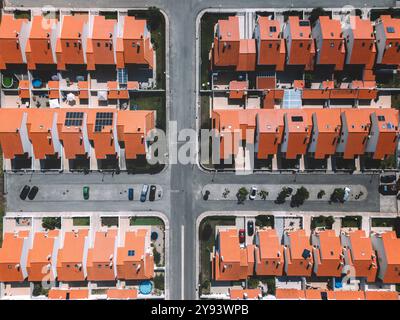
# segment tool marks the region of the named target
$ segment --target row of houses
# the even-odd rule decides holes
[[[354,267],[356,278],[363,278],[370,283],[375,282],[377,278],[384,283],[400,283],[400,264],[398,248],[400,244],[395,232],[373,233],[369,238],[363,230],[343,232],[338,237],[333,230],[315,231],[310,238],[303,229],[284,233],[282,245],[275,229],[261,229],[256,232],[254,243],[246,246],[240,245],[237,228],[220,228],[217,233],[212,262],[212,278],[217,281],[234,281],[243,280],[253,275],[268,276],[300,276],[309,277],[313,275],[320,277],[341,277],[345,265]]]
[[[399,300],[399,293],[392,291],[377,290],[359,291],[350,291],[344,290],[336,291],[316,289],[307,289],[303,290],[299,289],[280,289],[276,289],[275,298],[278,300]],[[230,289],[229,294],[230,299],[234,300],[247,299],[261,299],[262,295],[261,288],[255,289]]]
[[[255,71],[258,66],[267,66],[272,67],[277,71],[283,71],[286,66],[300,66],[307,70],[312,70],[317,66],[332,66],[335,71],[343,70],[345,64],[356,65],[364,65],[365,73],[365,80],[375,65],[388,65],[396,67],[400,65],[400,19],[387,15],[383,15],[374,22],[363,19],[358,16],[351,16],[346,20],[341,21],[325,16],[321,16],[312,27],[309,20],[303,20],[296,16],[289,16],[286,22],[282,25],[278,20],[274,20],[269,17],[258,16],[252,39],[241,38],[239,16],[231,16],[226,20],[219,20],[215,27],[215,35],[211,55],[213,69],[232,68],[237,71]]]
[[[86,13],[63,14],[57,19],[54,14],[49,13],[49,17],[42,15],[33,15],[31,19],[17,18],[12,14],[4,13],[0,27],[0,69],[6,69],[19,64],[27,65],[28,69],[33,70],[47,65],[56,65],[58,70],[65,70],[74,65],[84,66],[89,70],[95,70],[98,65],[114,65],[122,70],[128,64],[142,65],[152,69],[154,65],[154,52],[151,42],[151,37],[145,20],[137,19],[133,16],[119,15],[114,19],[110,19],[105,16]]]
[[[39,232],[22,231],[11,233],[5,233],[3,243],[0,252],[0,283],[10,283],[27,281],[34,282],[48,281],[73,282],[92,281],[141,280],[154,278],[154,260],[150,243],[150,229],[144,228],[129,230],[124,233],[117,229],[111,229],[93,232],[91,229],[82,229],[67,231],[55,230]]]
[[[303,109],[255,109],[213,110],[212,115],[212,128],[216,130],[220,138],[220,159],[226,160],[238,154],[239,143],[245,140],[247,148],[253,144],[255,154],[258,159],[267,159],[279,153],[288,159],[295,159],[300,156],[307,155],[315,159],[325,159],[330,156],[337,155],[346,159],[351,159],[363,155],[367,155],[374,159],[383,159],[388,156],[395,154],[399,132],[399,110],[388,108],[353,108],[347,109],[335,108],[329,109],[305,108]]]
[[[87,158],[91,157],[98,159],[114,158],[118,159],[121,155],[121,148],[124,148],[124,159],[136,159],[147,154],[148,145],[147,133],[155,127],[155,111],[102,109],[98,108],[83,109],[79,108],[65,109],[55,109],[45,108],[41,109],[23,108],[16,109],[10,108],[0,108],[0,143],[5,160],[15,160],[19,158],[27,158],[42,160],[53,157],[66,159]]]

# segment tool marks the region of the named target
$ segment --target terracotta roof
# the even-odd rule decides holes
[[[365,300],[399,300],[399,293],[394,291],[365,291]]]
[[[312,272],[313,259],[312,254],[312,247],[310,243],[310,238],[306,235],[305,230],[296,230],[298,231],[288,232],[287,235],[289,241],[288,246],[285,257],[285,262],[287,267],[286,274],[289,276],[310,276]]]
[[[137,299],[138,291],[135,289],[108,289],[107,292],[107,297],[108,299],[125,300]]]
[[[87,289],[68,289],[70,290],[62,289],[51,289],[48,294],[48,298],[50,299],[67,300],[65,299],[72,300],[77,300],[88,299],[89,295],[89,290]]]
[[[230,288],[229,291],[231,301],[232,300],[251,299],[258,299],[259,297],[262,293],[260,288],[254,289],[234,289]]]
[[[276,291],[276,299],[281,300],[304,300],[305,298],[305,294],[303,290],[293,289],[281,289],[277,288]]]

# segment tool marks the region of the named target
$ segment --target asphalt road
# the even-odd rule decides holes
[[[236,176],[232,174],[207,174],[200,171],[195,165],[170,165],[165,172],[155,176],[144,175],[107,177],[102,181],[99,174],[92,174],[78,178],[72,178],[66,174],[57,176],[35,175],[30,178],[38,185],[59,185],[63,183],[76,184],[79,188],[90,179],[95,183],[107,184],[112,188],[123,183],[157,183],[163,187],[164,193],[163,199],[152,204],[134,203],[128,207],[119,201],[101,203],[77,201],[59,201],[55,203],[30,203],[26,205],[17,200],[14,192],[23,185],[30,175],[20,177],[13,175],[7,177],[8,197],[7,195],[8,210],[57,211],[66,208],[73,210],[95,210],[101,206],[101,210],[120,211],[121,207],[135,211],[151,210],[164,212],[170,218],[170,254],[166,265],[169,270],[168,286],[170,291],[169,299],[196,299],[195,256],[195,222],[198,215],[202,212],[210,210],[265,210],[274,207],[275,210],[284,210],[284,205],[277,208],[271,204],[260,204],[259,208],[255,203],[239,206],[233,202],[220,201],[206,202],[201,200],[200,193],[201,187],[213,179],[215,183],[249,183],[268,179],[269,183],[284,183],[285,179],[293,179],[293,176],[275,175]],[[245,2],[241,0],[164,0],[142,0],[136,1],[118,0],[111,3],[113,7],[127,8],[157,6],[166,12],[170,21],[170,57],[169,61],[170,77],[170,106],[169,119],[178,122],[178,130],[182,128],[195,128],[196,115],[195,104],[195,69],[195,25],[196,17],[203,9],[215,7],[232,8],[315,7],[313,6],[341,7],[350,3],[354,6],[394,6],[395,1],[389,0],[323,1],[311,0],[307,1],[257,0],[249,0]],[[359,176],[346,177],[330,175],[316,178],[312,176],[305,178],[298,176],[299,184],[304,178],[310,182],[319,180],[328,183],[333,179],[351,180],[354,184],[363,184],[372,190],[377,187],[377,177],[372,178]],[[106,0],[89,1],[77,0],[70,1],[60,0],[53,0],[52,5],[58,7],[110,7],[110,2]],[[12,6],[24,5],[23,7],[48,5],[48,1],[36,0],[7,0],[5,5]],[[350,209],[355,211],[374,210],[379,206],[379,198],[375,197],[373,192],[369,192],[370,196],[368,203]],[[306,203],[301,210],[315,210],[317,205],[312,203]],[[318,203],[318,212],[323,208]],[[343,210],[348,209],[344,205]]]

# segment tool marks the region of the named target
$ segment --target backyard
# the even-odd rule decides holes
[[[332,226],[334,222],[334,218],[331,216],[318,216],[316,217],[312,217],[311,222],[311,229],[322,228],[328,229],[332,229]]]
[[[342,218],[341,219],[341,227],[344,228],[353,228],[360,229],[361,227],[362,221],[362,217],[360,216],[346,216]]]
[[[235,226],[235,217],[231,216],[219,216],[217,217],[208,217],[202,220],[199,227],[200,249],[200,283],[202,287],[203,293],[209,292],[209,286],[211,282],[211,278],[212,274],[211,266],[210,255],[213,250],[213,246],[215,245],[215,230],[216,226]]]
[[[213,40],[214,36],[214,27],[216,23],[217,23],[219,19],[228,19],[232,14],[223,13],[225,14],[217,13],[219,14],[213,13],[205,13],[201,20],[201,28],[200,32],[201,36],[201,62],[200,60],[201,66],[201,84],[209,82],[209,73],[210,67],[209,54]]]
[[[162,219],[157,217],[130,217],[130,225],[133,226],[159,226],[164,227],[164,223]]]
[[[157,93],[151,92],[148,93],[144,92],[140,92],[140,94],[132,94],[130,101],[130,106],[138,109],[136,110],[155,110],[157,119],[156,123],[156,127],[165,131],[166,127],[166,112],[165,97],[165,93]]]
[[[73,226],[89,226],[90,224],[90,217],[73,217]]]

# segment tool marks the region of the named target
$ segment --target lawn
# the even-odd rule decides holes
[[[130,220],[130,225],[133,226],[160,226],[164,227],[164,223],[162,219],[157,217],[131,217]]]
[[[90,224],[90,217],[73,217],[73,225],[76,226],[89,226]]]
[[[210,96],[207,94],[202,94],[200,97],[201,117],[201,129],[211,129],[210,107]]]
[[[355,228],[360,229],[361,227],[362,221],[362,217],[360,216],[345,216],[345,217],[341,219],[341,226],[344,228]]]
[[[395,218],[372,218],[371,221],[372,227],[390,227],[394,228],[395,224]]]
[[[200,263],[201,267],[200,272],[200,283],[202,284],[207,281],[211,281],[212,271],[211,269],[210,254],[212,251],[215,244],[215,227],[221,225],[227,226],[231,226],[235,225],[235,217],[231,216],[220,216],[218,217],[210,217],[206,218],[201,221],[199,229],[200,243]],[[206,227],[207,224],[210,227]]]
[[[216,23],[217,23],[219,19],[228,19],[232,14],[223,13],[225,14],[217,13],[205,13],[201,20],[200,32],[201,40],[201,49],[200,47],[201,53],[200,60],[201,66],[201,81],[200,85],[209,81],[209,73],[210,67],[209,54],[213,40],[214,36],[214,27]]]
[[[165,131],[166,129],[166,112],[165,93],[146,93],[142,92],[140,93],[136,93],[131,96],[130,105],[132,106],[137,104],[138,110],[156,110],[156,116],[157,120],[156,127]]]

